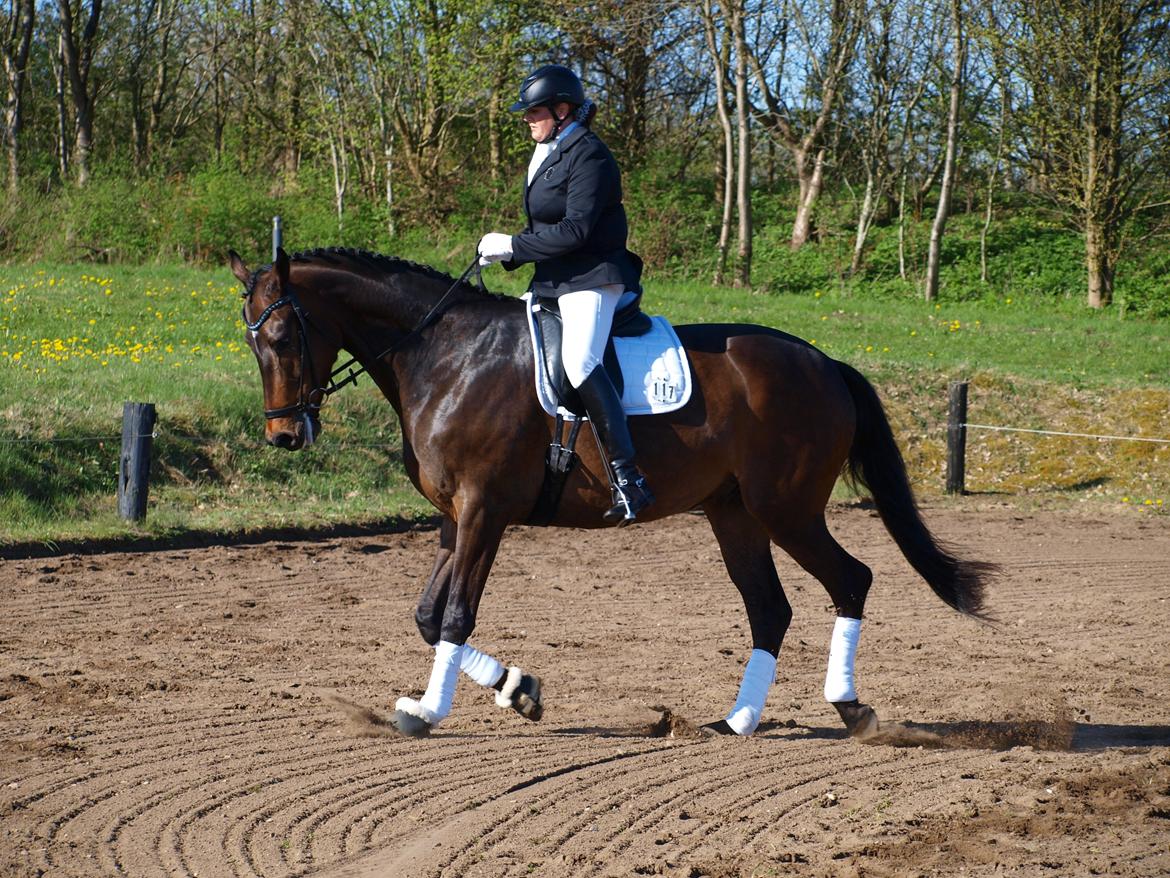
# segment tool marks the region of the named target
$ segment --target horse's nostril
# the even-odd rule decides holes
[[[296,437],[291,432],[284,431],[271,435],[268,439],[269,444],[280,448],[289,449],[293,449]]]

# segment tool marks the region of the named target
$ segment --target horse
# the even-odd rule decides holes
[[[523,303],[419,264],[362,251],[329,247],[289,255],[280,249],[272,264],[250,271],[233,250],[229,267],[244,286],[243,320],[262,375],[267,443],[294,452],[321,437],[321,408],[328,396],[356,376],[334,383],[337,359],[344,350],[373,380],[401,420],[403,465],[414,486],[441,514],[437,558],[414,611],[418,632],[436,652],[423,698],[398,698],[390,721],[404,736],[425,737],[449,714],[459,670],[494,692],[498,705],[539,721],[544,707],[540,677],[503,663],[470,645],[482,594],[506,527],[529,522],[540,493],[553,424],[533,392],[533,349]],[[706,735],[749,735],[757,728],[792,612],[770,553],[773,542],[823,585],[836,609],[824,692],[851,736],[866,736],[878,730],[877,713],[857,697],[854,664],[864,606],[873,578],[869,568],[842,548],[827,528],[825,509],[839,475],[870,492],[882,522],[906,559],[940,599],[962,614],[984,619],[984,586],[995,566],[958,557],[934,538],[918,511],[899,448],[876,390],[861,373],[797,337],[762,325],[696,324],[675,327],[688,359],[695,387],[687,404],[672,413],[630,417],[630,429],[657,501],[637,518],[647,522],[698,509],[704,513],[747,612],[752,642],[736,701],[726,717],[701,726]],[[597,529],[612,499],[605,461],[591,443],[583,443],[578,464],[570,473],[550,526]]]

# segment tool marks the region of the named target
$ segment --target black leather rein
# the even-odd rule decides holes
[[[275,409],[265,409],[265,419],[307,415],[316,418],[321,407],[329,396],[348,384],[354,384],[361,375],[368,372],[367,366],[359,364],[357,358],[353,357],[331,371],[326,386],[313,389],[305,394],[305,378],[313,376],[312,357],[308,342],[309,315],[303,308],[290,284],[283,296],[267,306],[255,321],[249,321],[245,304],[242,309],[243,322],[249,331],[256,333],[275,311],[287,305],[292,307],[300,328],[301,368],[300,385],[297,403]],[[448,298],[478,267],[478,254],[466,269],[415,327],[375,357],[374,361],[382,360],[398,350],[439,317]],[[243,294],[246,300],[251,294],[250,290]],[[341,380],[337,380],[342,373],[348,373]]]

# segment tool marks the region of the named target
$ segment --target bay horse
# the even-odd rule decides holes
[[[262,376],[268,443],[292,451],[308,446],[321,434],[320,407],[336,387],[334,364],[343,349],[369,374],[401,419],[403,465],[416,488],[442,514],[437,559],[415,610],[418,631],[436,651],[429,682],[422,699],[398,698],[391,722],[405,735],[424,736],[449,713],[459,670],[496,692],[497,703],[535,721],[544,710],[539,677],[505,665],[470,645],[483,590],[506,527],[528,522],[540,493],[553,422],[534,394],[533,350],[522,300],[491,294],[422,265],[361,251],[329,248],[288,255],[281,249],[273,263],[251,272],[232,250],[230,268],[244,286],[243,318]],[[750,735],[757,727],[792,612],[772,560],[773,542],[824,585],[836,609],[824,693],[852,735],[876,731],[877,714],[857,699],[853,664],[872,571],[840,546],[826,526],[825,508],[839,474],[870,491],[883,523],[905,557],[941,599],[961,613],[982,617],[984,585],[993,565],[960,559],[936,542],[918,512],[901,455],[875,388],[856,370],[794,336],[759,325],[701,324],[675,327],[689,360],[695,388],[687,404],[673,413],[630,417],[630,429],[657,501],[638,517],[645,522],[700,508],[704,512],[747,611],[753,645],[736,702],[726,717],[703,726],[704,733]],[[612,500],[604,463],[592,443],[584,442],[551,524],[558,527],[598,528]]]

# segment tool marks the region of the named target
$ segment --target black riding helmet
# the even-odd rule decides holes
[[[551,106],[563,101],[577,108],[585,102],[583,86],[577,75],[566,67],[554,64],[542,66],[529,75],[520,86],[519,100],[509,108],[514,112],[523,111],[535,106]]]

